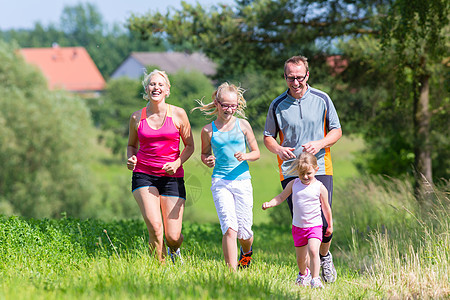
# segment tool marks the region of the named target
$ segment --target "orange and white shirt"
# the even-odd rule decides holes
[[[329,96],[325,93],[308,85],[308,89],[301,99],[296,99],[288,94],[287,90],[271,102],[266,119],[264,134],[266,136],[279,137],[280,145],[284,147],[288,147],[295,148],[294,153],[297,157],[303,150],[302,145],[309,142],[323,139],[330,130],[334,129],[341,128],[338,116],[335,108]],[[319,151],[316,155],[318,161],[319,169],[316,175],[333,175],[330,147]],[[286,174],[294,159],[282,161],[278,156],[278,162],[281,180],[296,176]]]

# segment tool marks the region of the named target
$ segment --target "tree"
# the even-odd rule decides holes
[[[103,131],[101,138],[106,138],[106,145],[111,148],[114,154],[121,154],[121,158],[125,157],[129,126],[129,119],[132,113],[147,104],[142,97],[143,91],[143,87],[139,81],[124,77],[118,79],[110,80],[107,84],[106,88],[102,96],[97,99],[88,99],[87,103],[91,110],[94,124]]]
[[[395,52],[395,62],[397,66],[398,80],[409,82],[412,96],[404,98],[412,98],[413,106],[414,138],[414,152],[416,171],[415,189],[416,195],[422,194],[424,186],[433,182],[432,171],[432,149],[430,129],[431,121],[430,96],[430,80],[433,74],[432,65],[441,63],[444,58],[448,58],[450,2],[443,0],[422,1],[416,0],[396,0],[390,9],[383,28],[382,37],[382,44],[386,47],[393,47]],[[422,175],[428,183],[424,182]]]
[[[362,170],[374,174],[384,174],[396,177],[407,174],[414,176],[415,169],[414,138],[415,134],[414,123],[414,111],[412,95],[412,71],[407,68],[402,68],[405,77],[400,79],[395,69],[400,66],[394,63],[394,49],[388,47],[383,50],[379,39],[372,37],[364,36],[338,44],[339,48],[347,58],[351,58],[348,68],[337,77],[330,77],[328,81],[335,103],[339,108],[340,115],[344,116],[342,123],[345,133],[359,133],[363,135],[366,145],[366,150],[358,154],[358,160]],[[430,102],[431,120],[430,143],[433,147],[432,155],[433,169],[433,175],[434,179],[447,178],[450,173],[450,163],[449,158],[450,140],[445,136],[449,123],[447,112],[449,108],[449,88],[446,84],[450,76],[442,63],[437,63],[430,66],[433,75],[430,79]]]
[[[92,140],[92,129],[89,112],[82,100],[62,92],[51,92],[47,90],[45,78],[32,66],[28,65],[17,53],[17,48],[0,41],[0,160],[2,164],[0,171],[0,201],[1,213],[11,213],[35,217],[55,217],[64,211],[73,216],[81,216],[92,194],[91,176],[88,166],[90,159],[89,144]]]
[[[96,6],[92,4],[86,3],[86,5],[80,4],[73,6],[65,6],[62,13],[60,22],[62,26],[62,30],[68,35],[70,39],[76,41],[82,45],[87,45],[92,43],[91,39],[95,37],[101,37],[104,29],[104,25],[101,14],[99,12]]]
[[[212,101],[211,96],[214,90],[214,87],[210,79],[200,72],[198,71],[189,71],[181,70],[173,74],[169,74],[169,78],[171,82],[171,91],[170,95],[167,99],[167,103],[169,103],[183,108],[188,115],[192,127],[198,128],[209,122],[202,113],[198,110],[191,112],[194,107],[198,106],[196,100],[203,99],[204,102],[208,103]]]

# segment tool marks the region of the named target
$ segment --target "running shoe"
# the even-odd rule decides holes
[[[320,278],[321,277],[317,277],[312,279],[310,285],[311,283],[311,288],[324,288],[324,287]]]
[[[183,264],[184,262],[181,256],[180,249],[179,247],[175,252],[172,252],[170,248],[170,247],[167,247],[168,257],[169,255],[171,259],[174,264],[177,262]]]
[[[311,275],[310,271],[307,267],[306,272],[306,274],[305,275],[301,275],[301,274],[299,271],[295,284],[301,286],[310,286],[312,278]]]
[[[238,268],[247,268],[250,266],[252,258],[252,247],[249,253],[244,254],[241,246],[240,251],[240,255],[239,259]]]
[[[335,282],[337,277],[337,272],[334,266],[332,256],[330,252],[329,251],[327,255],[320,258],[320,263],[322,272],[321,273],[322,279],[323,277],[324,282],[329,283]]]

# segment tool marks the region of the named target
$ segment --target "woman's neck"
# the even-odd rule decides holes
[[[164,113],[167,111],[167,106],[169,105],[164,102],[166,101],[155,102],[150,100],[147,104],[147,111],[151,113],[157,114]]]

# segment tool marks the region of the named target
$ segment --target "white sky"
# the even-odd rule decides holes
[[[44,27],[50,24],[59,24],[61,14],[65,6],[74,6],[80,3],[84,4],[89,3],[94,4],[98,9],[103,18],[103,21],[108,24],[117,23],[124,23],[131,13],[142,15],[150,11],[154,12],[158,11],[162,13],[166,12],[168,7],[181,8],[181,0],[0,0],[0,30],[17,29],[29,29],[33,28],[36,22],[40,22]],[[209,6],[221,3],[230,5],[234,5],[234,0],[183,0],[187,3],[192,4],[200,3],[202,5]]]

